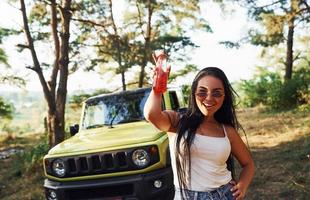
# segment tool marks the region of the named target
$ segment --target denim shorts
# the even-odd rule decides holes
[[[222,186],[217,189],[210,191],[203,192],[199,191],[185,190],[184,197],[185,200],[233,200],[235,199],[233,196],[231,191],[230,190],[233,186],[233,185],[229,183],[227,184]],[[175,194],[174,200],[182,200],[181,196],[181,192],[180,189],[176,189]]]

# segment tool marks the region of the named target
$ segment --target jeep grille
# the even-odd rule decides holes
[[[151,145],[153,146],[148,146],[123,150],[96,153],[92,154],[87,154],[75,156],[66,157],[62,157],[65,163],[66,169],[66,175],[63,177],[72,177],[92,175],[112,173],[126,171],[139,170],[140,168],[133,163],[132,158],[132,152],[137,149],[144,149],[149,153],[150,157],[150,161],[149,165],[145,166],[144,168],[148,167],[158,162],[159,162],[159,157],[158,150],[157,146]],[[55,160],[58,158],[50,158],[45,161],[46,169],[47,174],[55,176],[51,167],[54,159]],[[156,153],[154,153],[154,146],[156,149]]]

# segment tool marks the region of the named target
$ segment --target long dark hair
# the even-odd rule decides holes
[[[191,146],[194,140],[196,131],[199,126],[202,122],[205,116],[201,112],[198,107],[195,100],[195,94],[199,80],[206,76],[212,76],[221,80],[223,84],[224,88],[225,96],[223,103],[221,107],[214,115],[215,120],[220,123],[229,125],[237,129],[241,127],[236,117],[234,104],[235,98],[236,93],[231,86],[225,74],[221,69],[214,67],[207,67],[198,72],[198,73],[194,79],[192,84],[190,93],[188,109],[185,114],[181,116],[178,126],[178,133],[176,143],[176,165],[179,184],[180,185],[182,200],[186,191],[189,187],[190,180],[191,160],[191,156],[190,152]]]

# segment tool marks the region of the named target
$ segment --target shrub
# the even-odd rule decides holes
[[[184,97],[184,102],[185,100],[186,105],[188,105],[189,98],[191,90],[191,86],[189,85],[182,85],[181,88],[182,93]]]
[[[13,106],[12,104],[5,102],[5,100],[4,99],[0,97],[0,119],[1,117],[10,119],[12,118],[13,110],[14,112]]]
[[[310,91],[309,87],[310,83],[310,69],[304,67],[296,70],[293,75],[292,79],[288,80],[283,80],[279,74],[275,72],[270,72],[264,71],[257,76],[252,79],[248,80],[242,80],[238,85],[243,95],[242,98],[242,105],[248,107],[252,107],[260,104],[264,104],[269,108],[275,110],[285,110],[295,108],[298,106],[302,107],[304,109],[308,107],[309,101]]]
[[[280,77],[277,73],[271,72],[265,72],[249,80],[244,80],[240,81],[237,87],[241,90],[238,94],[242,94],[242,105],[246,106],[247,107],[253,107],[257,105],[262,104],[266,105],[271,101],[275,101],[277,97],[277,96],[272,93],[274,93],[280,90],[281,90],[281,81]]]
[[[38,144],[31,148],[30,150],[26,150],[16,155],[16,159],[14,159],[14,165],[13,174],[16,176],[20,176],[24,173],[26,173],[30,171],[39,164],[41,166],[44,155],[46,155],[49,149],[49,146],[46,137],[43,137]]]

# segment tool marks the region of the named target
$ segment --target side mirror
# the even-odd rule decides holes
[[[79,124],[75,124],[72,126],[70,126],[70,132],[71,136],[73,136],[77,133],[79,132]]]
[[[187,112],[187,108],[185,107],[181,108],[180,107],[177,111],[181,114],[185,114]]]

